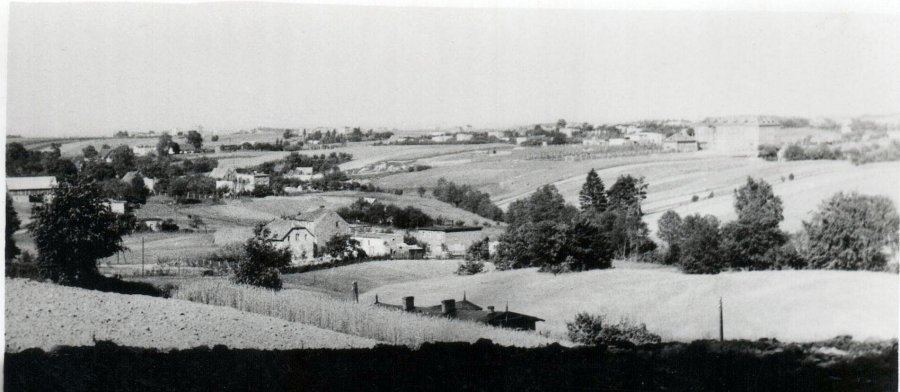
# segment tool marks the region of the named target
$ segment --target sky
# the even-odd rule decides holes
[[[564,120],[597,123],[654,118],[700,119],[707,116],[753,114],[824,116],[900,113],[900,16],[892,14],[763,12],[634,11],[526,9],[381,7],[271,3],[205,3],[183,4],[121,3],[14,3],[10,5],[7,94],[7,133],[28,136],[111,135],[115,130],[188,129],[201,125],[208,130],[233,130],[267,126],[275,127],[352,126],[417,129],[445,126],[501,127]]]

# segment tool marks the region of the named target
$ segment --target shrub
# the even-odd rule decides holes
[[[605,322],[603,316],[582,312],[577,314],[573,322],[567,322],[568,337],[574,342],[589,345],[601,345],[626,346],[661,343],[661,337],[648,331],[644,324],[636,324],[626,319],[621,320],[615,324]]]
[[[790,173],[788,177],[788,180],[793,181],[795,177],[793,173]]]
[[[814,214],[810,222],[804,222],[806,241],[805,255],[811,268],[853,270],[883,270],[887,261],[882,249],[887,248],[896,253],[898,246],[898,232],[900,225],[900,217],[892,201],[888,197],[838,193],[831,198],[825,201]]]
[[[365,258],[367,256],[363,250],[359,246],[359,241],[355,240],[349,235],[335,235],[325,243],[325,252],[332,257],[340,261],[347,261]]]
[[[695,195],[694,194],[691,198],[691,202],[697,202],[699,200],[699,196]]]
[[[460,263],[456,272],[454,272],[458,275],[472,275],[480,273],[484,270],[484,262],[480,260],[472,259],[467,258],[464,262]]]
[[[601,316],[591,314],[583,312],[576,314],[574,321],[566,323],[568,337],[572,342],[590,345],[597,345],[601,343],[600,339],[603,321]]]
[[[773,161],[777,160],[778,150],[779,152],[779,147],[774,145],[760,145],[759,150],[758,157],[762,158],[768,161]]]
[[[785,148],[784,155],[783,154],[784,159],[788,161],[801,160],[807,159],[804,149],[800,146],[796,144],[792,144]]]
[[[160,230],[163,232],[176,232],[179,230],[179,226],[175,223],[173,219],[170,218],[165,220],[160,224]]]

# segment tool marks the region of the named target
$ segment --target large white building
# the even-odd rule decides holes
[[[53,190],[58,186],[57,179],[52,176],[38,176],[36,177],[6,177],[7,190],[14,202],[31,202],[35,203],[47,201]]]

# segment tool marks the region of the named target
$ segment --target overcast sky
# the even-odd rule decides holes
[[[824,115],[832,116],[900,112],[900,18],[895,15],[722,12],[668,12],[358,7],[284,4],[17,4],[10,8],[7,132],[25,135],[109,134],[116,129],[145,130],[202,125],[207,129],[238,129],[258,126],[305,127],[316,125],[413,128],[451,125],[502,126],[564,119],[590,122],[623,121],[644,118],[687,118],[729,114]]]

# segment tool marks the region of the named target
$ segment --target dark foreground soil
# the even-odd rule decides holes
[[[291,390],[401,390],[418,391],[441,390],[512,391],[606,390],[629,391],[660,390],[741,391],[885,391],[897,389],[897,343],[843,343],[823,345],[785,345],[775,342],[724,342],[699,341],[688,344],[674,343],[627,348],[583,347],[567,348],[556,346],[528,349],[497,346],[484,340],[474,344],[458,343],[425,344],[418,349],[392,346],[377,346],[373,349],[319,349],[271,351],[247,349],[232,350],[221,346],[164,352],[153,349],[133,348],[102,342],[86,347],[62,347],[49,352],[33,349],[5,355],[4,391],[91,390],[142,391],[212,390],[219,391],[262,390],[270,391]]]

